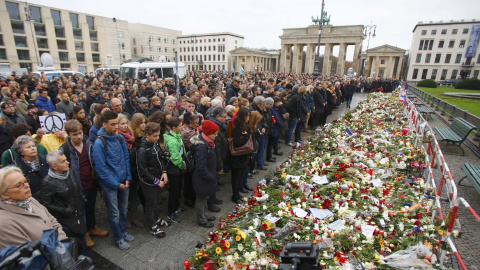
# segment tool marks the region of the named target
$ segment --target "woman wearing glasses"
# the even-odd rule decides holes
[[[38,201],[31,197],[31,190],[27,180],[20,169],[14,166],[10,166],[0,169],[0,217],[1,215],[0,224],[0,250],[10,245],[14,245],[18,246],[31,241],[41,240],[43,230],[58,229],[58,240],[63,240],[67,238],[60,225],[57,221],[48,211],[45,207],[41,205]]]

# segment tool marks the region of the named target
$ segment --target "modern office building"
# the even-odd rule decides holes
[[[185,63],[187,70],[204,70],[213,71],[224,70],[229,71],[233,68],[233,63],[230,51],[244,46],[244,37],[240,35],[228,32],[221,32],[217,33],[211,33],[187,35],[178,36],[179,61]]]
[[[131,44],[133,60],[136,60],[144,58],[148,58],[154,61],[165,62],[175,61],[175,52],[178,51],[178,46],[177,37],[182,35],[181,31],[143,24],[137,23],[130,23],[129,25]]]
[[[456,79],[461,77],[468,78],[478,78],[480,70],[480,52],[478,49],[480,38],[480,21],[476,20],[466,20],[452,21],[426,22],[419,22],[413,30],[414,35],[411,48],[409,52],[409,65],[407,77],[407,81],[416,82],[425,79],[432,79],[438,81],[449,79]]]
[[[76,70],[83,72],[92,72],[98,67],[106,64],[106,55],[113,56],[113,64],[118,65],[123,60],[131,58],[129,30],[127,21],[82,13],[18,1],[10,0],[0,2],[0,64],[14,68],[22,67],[37,71],[37,66],[41,66],[40,59],[41,54],[47,52],[53,56],[55,69]]]

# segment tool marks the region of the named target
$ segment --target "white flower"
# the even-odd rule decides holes
[[[458,237],[459,231],[460,230],[453,230],[452,233],[454,237]]]
[[[400,231],[404,231],[404,224],[403,223],[399,223],[397,226],[399,227]]]
[[[282,217],[284,213],[282,210],[280,210],[277,212],[277,216]]]
[[[296,200],[297,203],[300,203],[301,201],[300,197],[299,199],[298,197]]]
[[[265,205],[263,205],[263,210],[267,210],[267,206]]]
[[[372,268],[372,264],[369,262],[368,262],[364,264],[365,268],[368,270]]]

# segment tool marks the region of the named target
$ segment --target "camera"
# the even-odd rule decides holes
[[[280,254],[280,262],[278,270],[286,270],[309,269],[321,269],[321,266],[318,265],[318,256],[319,248],[311,242],[298,242],[294,243],[289,243],[285,245]]]

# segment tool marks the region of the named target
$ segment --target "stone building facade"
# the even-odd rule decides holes
[[[133,60],[144,58],[148,58],[157,62],[175,62],[175,52],[178,52],[178,44],[177,37],[182,35],[182,31],[138,23],[130,23],[128,27],[130,32],[131,44]]]
[[[239,71],[243,68],[244,72],[256,71],[263,72],[267,71],[272,72],[277,72],[278,68],[280,52],[276,50],[263,50],[241,47],[230,51],[232,58],[233,64],[233,68],[235,71]]]
[[[385,44],[368,50],[366,52],[362,52],[361,56],[362,62],[365,67],[365,77],[379,77],[384,79],[391,78],[399,78],[401,77],[406,50],[393,46]]]

